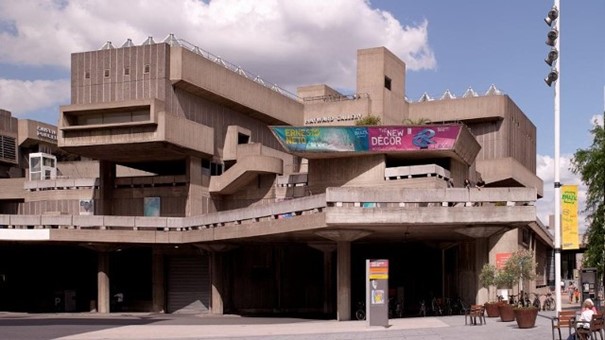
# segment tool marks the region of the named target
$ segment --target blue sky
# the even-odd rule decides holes
[[[84,1],[2,0],[0,6],[0,107],[11,111],[15,117],[34,119],[56,124],[60,105],[69,104],[69,73],[70,53],[98,49],[108,40],[118,47],[129,37],[138,45],[149,36],[160,42],[171,33],[294,92],[298,85],[322,83],[341,89],[354,89],[355,53],[357,49],[384,45],[405,61],[407,66],[407,98],[416,100],[425,92],[437,98],[447,89],[460,97],[469,86],[481,94],[492,84],[510,96],[538,128],[538,175],[544,180],[545,196],[539,203],[539,214],[544,221],[554,208],[552,188],[554,144],[553,109],[553,89],[546,86],[543,80],[549,69],[543,60],[550,48],[544,43],[549,27],[542,21],[554,1],[538,0],[491,1],[487,0],[372,0],[315,0],[301,1],[267,0],[248,1],[240,0],[156,0],[152,1],[92,0]],[[570,156],[579,148],[587,148],[591,142],[589,132],[594,116],[602,117],[604,107],[605,61],[602,20],[605,15],[605,0],[561,0],[561,48],[560,55],[562,184],[580,184],[578,178],[568,171]]]

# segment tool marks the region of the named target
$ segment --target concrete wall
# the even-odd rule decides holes
[[[371,102],[371,114],[381,116],[383,125],[394,124],[401,124],[403,120],[407,117],[407,104],[404,100],[405,90],[405,64],[391,52],[382,46],[378,48],[374,48],[358,50],[357,55],[357,92],[370,94]],[[390,90],[385,87],[385,76],[391,80],[391,88]]]
[[[310,159],[309,164],[308,187],[311,193],[323,193],[327,187],[354,186],[366,186],[373,185],[384,182],[384,172],[385,168],[384,155],[369,155],[364,156],[345,158],[321,159]]]

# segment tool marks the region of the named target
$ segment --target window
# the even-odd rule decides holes
[[[150,66],[151,65],[147,64],[145,65],[144,66],[144,73],[147,74],[150,72]]]
[[[238,144],[248,144],[250,139],[250,136],[246,135],[247,134],[238,133]]]
[[[104,76],[105,78],[109,78],[110,74],[110,70],[109,69],[105,69],[104,72]]]
[[[130,69],[129,67],[125,67],[124,70],[124,75],[130,75]]]
[[[110,124],[116,124],[136,122],[144,122],[150,120],[150,112],[147,108],[146,110],[142,110],[119,112],[103,112],[91,113],[82,115],[72,116],[73,124],[77,126]]]
[[[391,89],[391,80],[390,78],[385,76],[384,81],[384,87],[390,91]]]
[[[86,79],[90,79],[90,72],[88,71],[86,71],[84,77]]]

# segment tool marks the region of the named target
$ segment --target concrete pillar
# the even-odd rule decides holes
[[[475,270],[474,281],[476,294],[475,295],[475,300],[477,304],[482,304],[489,301],[492,297],[488,297],[488,290],[481,287],[479,279],[480,273],[482,268],[484,264],[489,263],[488,238],[476,238],[475,241]]]
[[[189,216],[200,215],[204,213],[203,206],[203,192],[204,192],[202,184],[202,162],[200,158],[194,157],[188,157],[186,166],[188,183],[188,192],[185,210],[185,216]]]
[[[211,314],[224,314],[223,291],[223,267],[222,254],[217,252],[211,252],[210,254],[211,286]]]
[[[371,234],[371,232],[363,230],[341,230],[328,230],[316,232],[317,235],[331,240],[336,241],[337,247],[337,321],[345,321],[351,319],[351,242]]]
[[[95,213],[99,215],[113,215],[113,210],[112,205],[116,174],[116,167],[115,163],[107,161],[100,161],[99,164],[100,193],[100,203]]]
[[[110,313],[110,289],[109,266],[109,252],[98,252],[97,285],[97,311],[100,313]]]
[[[316,249],[321,251],[323,254],[323,283],[324,281],[323,294],[324,299],[323,312],[325,314],[330,314],[334,312],[334,297],[332,293],[334,290],[334,283],[332,278],[333,264],[332,254],[336,249],[336,245],[331,243],[310,243],[309,246]]]
[[[351,320],[351,260],[350,262],[351,254],[351,242],[346,241],[337,242],[337,320],[340,321]]]
[[[158,249],[154,248],[152,256],[152,311],[156,313],[165,313],[165,291],[164,258],[164,254]]]

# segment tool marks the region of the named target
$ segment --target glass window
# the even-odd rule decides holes
[[[34,157],[36,158],[31,158],[31,162],[30,167],[31,167],[31,171],[39,172],[41,170],[41,166],[40,159],[39,157]]]

